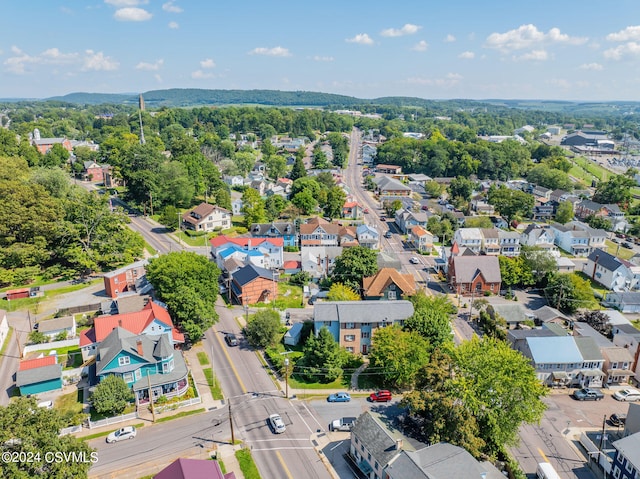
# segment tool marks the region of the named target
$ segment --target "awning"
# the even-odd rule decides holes
[[[635,373],[629,370],[611,369],[612,370],[608,370],[608,374],[610,377],[615,376],[634,376]]]
[[[371,466],[366,460],[363,460],[358,463],[358,465],[359,469],[363,472],[368,475],[369,473],[373,471],[372,467]]]
[[[594,377],[602,377],[606,376],[604,372],[603,372],[599,369],[584,369],[580,370],[580,372],[583,376]]]
[[[569,375],[566,372],[562,371],[556,371],[552,372],[552,377],[555,379],[562,380],[566,380],[570,379]]]

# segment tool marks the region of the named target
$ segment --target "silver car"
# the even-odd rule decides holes
[[[269,422],[274,432],[274,433],[278,434],[283,433],[286,431],[286,427],[284,423],[284,422],[279,414],[273,414],[269,416]]]
[[[127,426],[113,432],[107,436],[106,441],[108,443],[112,443],[128,439],[132,439],[136,437],[137,432],[135,426]]]

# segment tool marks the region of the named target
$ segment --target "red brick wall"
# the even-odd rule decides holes
[[[242,304],[254,304],[268,299],[270,301],[274,300],[274,292],[277,296],[277,283],[269,279],[259,277],[249,283],[243,287]],[[266,290],[270,291],[269,295],[265,299],[264,291]]]

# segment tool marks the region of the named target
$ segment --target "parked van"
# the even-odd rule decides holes
[[[636,401],[640,400],[640,391],[632,388],[628,388],[615,392],[613,396],[616,399],[620,401]]]
[[[538,463],[536,474],[536,479],[560,479],[560,477],[551,464],[545,462],[543,463]]]

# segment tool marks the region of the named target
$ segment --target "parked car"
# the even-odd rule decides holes
[[[284,433],[286,431],[286,427],[280,415],[278,414],[273,414],[269,416],[269,423],[273,430],[276,434]]]
[[[631,249],[634,247],[629,243],[625,241],[625,242],[622,243],[622,245],[624,248]]]
[[[640,392],[636,389],[630,388],[620,390],[614,393],[613,397],[620,401],[635,401],[640,400]]]
[[[418,258],[414,256],[410,258],[410,263],[415,264],[419,264],[420,262]]]
[[[365,213],[363,214],[369,214],[369,209],[367,208],[365,208],[363,212]]]
[[[612,426],[617,427],[624,426],[626,422],[627,414],[623,413],[613,413],[609,418],[609,422]]]
[[[234,346],[238,346],[239,342],[235,334],[231,333],[227,333],[226,335],[225,333],[225,342],[226,342],[228,346],[232,347]]]
[[[384,237],[388,239],[389,238],[391,238],[393,233],[392,232],[391,230],[387,230],[384,235]]]
[[[380,390],[378,391],[370,394],[369,399],[369,401],[374,402],[388,402],[392,400],[392,395],[390,391],[386,390]]]
[[[356,417],[342,417],[344,418],[333,420],[329,427],[330,431],[351,431],[356,420]]]
[[[327,397],[327,401],[330,402],[348,402],[351,400],[351,396],[348,393],[344,392],[338,392],[340,393],[331,394]]]
[[[135,438],[137,433],[135,426],[126,426],[109,434],[106,439],[106,443],[112,443],[117,442],[122,440],[131,439]]]
[[[573,393],[573,397],[577,400],[583,401],[590,400],[600,400],[604,398],[604,394],[601,391],[590,388],[582,388],[584,389],[577,390]]]

